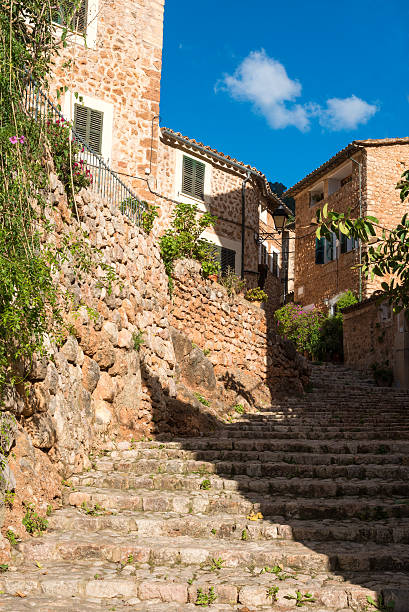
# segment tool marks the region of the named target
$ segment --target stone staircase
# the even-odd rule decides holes
[[[233,423],[221,424],[217,433],[209,437],[118,444],[118,449],[98,458],[89,472],[73,478],[65,489],[63,507],[50,517],[48,530],[43,536],[21,542],[13,552],[13,566],[0,576],[0,610],[74,611],[117,610],[182,612],[208,606],[210,610],[289,610],[301,607],[321,612],[379,610],[399,612],[409,611],[409,391],[374,387],[370,377],[363,377],[341,366],[326,365],[313,367],[313,389],[302,398],[287,398],[256,414],[238,417]]]

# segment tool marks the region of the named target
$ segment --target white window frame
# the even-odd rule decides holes
[[[211,196],[212,174],[212,165],[203,159],[189,152],[184,151],[181,149],[176,149],[175,172],[174,191],[173,198],[183,203],[194,203],[198,205],[198,210],[205,212],[208,212],[210,208]],[[205,165],[204,188],[204,198],[203,200],[182,192],[183,170],[183,156],[189,157]],[[226,248],[231,248],[224,244],[218,246],[226,246]]]
[[[98,18],[99,0],[88,0],[87,11],[87,25],[85,33],[85,36],[76,33],[68,34],[67,41],[95,50],[96,49],[97,35],[97,26]],[[55,31],[57,36],[61,37],[64,27],[54,22]]]
[[[84,94],[78,93],[78,100],[72,92],[67,91],[64,98],[63,115],[69,121],[74,121],[74,107],[76,103],[89,107],[98,111],[103,112],[103,125],[101,151],[101,155],[105,162],[108,164],[112,156],[113,128],[113,119],[114,109],[113,104]]]

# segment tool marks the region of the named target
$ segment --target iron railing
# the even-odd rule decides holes
[[[82,149],[81,156],[92,175],[92,181],[90,188],[110,203],[120,208],[121,212],[130,218],[136,224],[140,225],[143,213],[146,209],[146,204],[140,201],[131,190],[104,161],[100,155],[93,151],[80,135],[71,127],[72,138],[76,140]],[[26,87],[24,100],[25,110],[37,121],[45,123],[49,122],[66,121],[63,115],[44,92],[30,79]]]

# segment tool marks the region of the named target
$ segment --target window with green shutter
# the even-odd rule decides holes
[[[199,199],[204,200],[204,188],[205,168],[205,164],[187,156],[183,156],[182,188],[182,193],[192,196]]]
[[[101,154],[102,148],[103,116],[103,112],[84,106],[75,103],[74,112],[74,129],[89,147],[97,154]]]
[[[229,268],[235,271],[235,263],[236,251],[232,250],[225,247],[215,245],[215,258],[220,264],[221,272],[222,276],[226,274]]]
[[[59,4],[53,15],[53,21],[59,25],[66,26],[71,30],[81,33],[85,33],[87,28],[88,6],[88,0],[82,0],[77,10],[74,11],[75,6],[74,2],[67,0],[60,0]]]

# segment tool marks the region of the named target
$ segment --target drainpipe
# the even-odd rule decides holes
[[[358,167],[359,183],[359,217],[362,217],[362,164],[351,157],[351,161],[355,163]],[[362,302],[362,270],[361,266],[362,262],[362,244],[359,240],[359,246],[358,250],[359,254],[359,285],[358,298],[359,302]]]
[[[241,279],[244,280],[245,262],[244,260],[245,256],[245,224],[246,216],[245,212],[246,200],[245,194],[247,182],[250,180],[250,172],[247,172],[247,176],[242,183],[242,211],[241,240]]]

